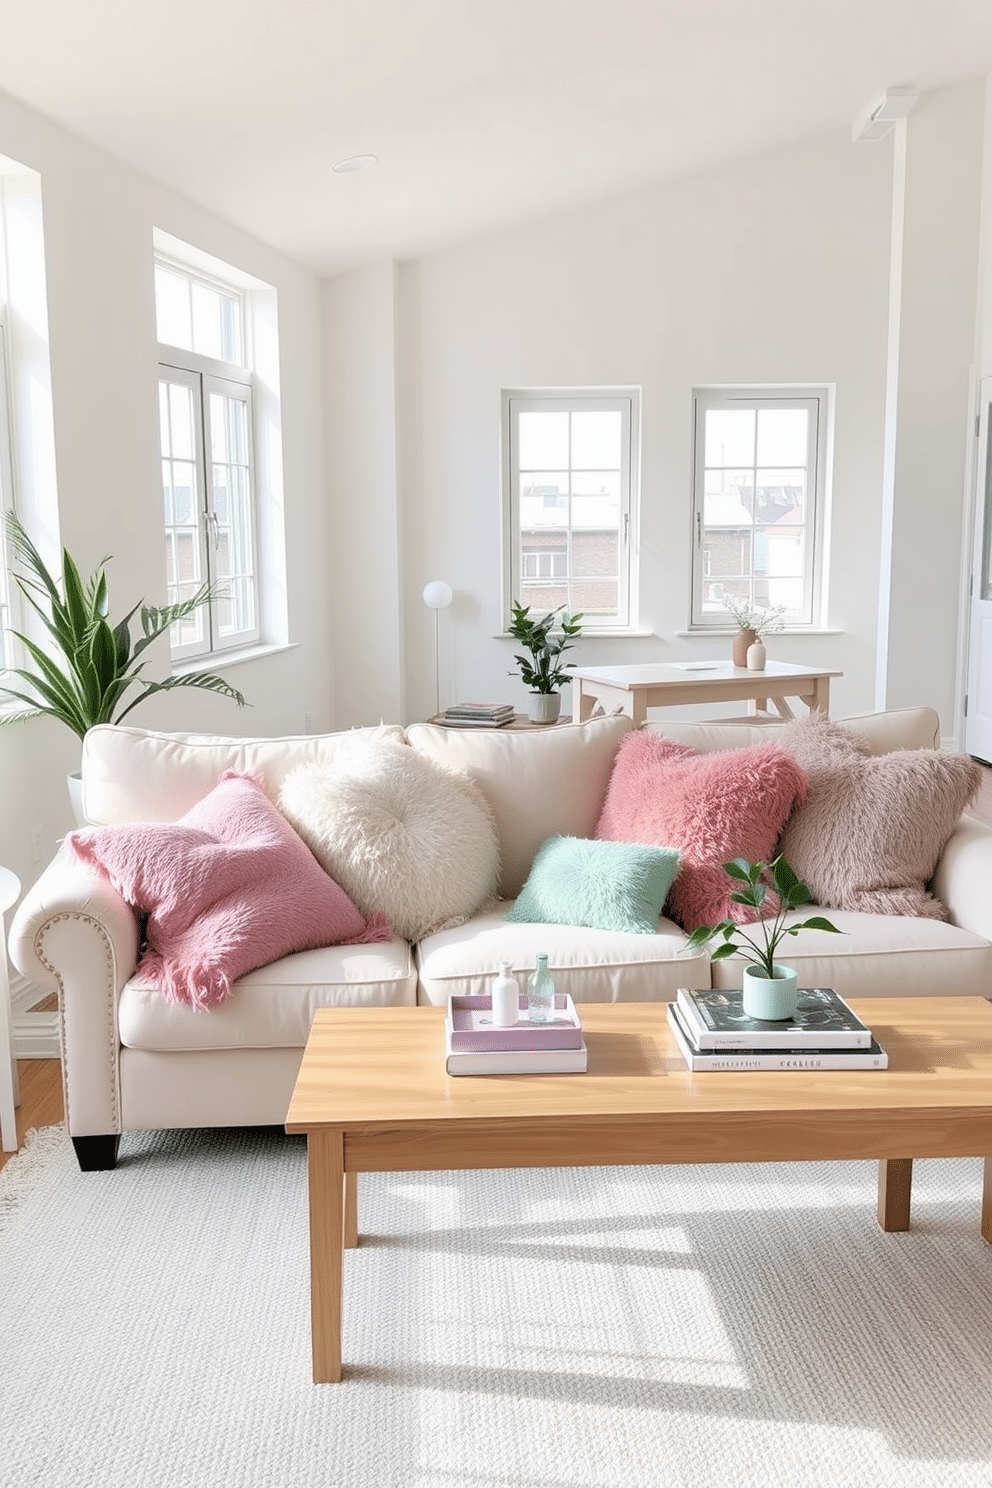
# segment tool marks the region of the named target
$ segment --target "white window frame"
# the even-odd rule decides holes
[[[0,675],[8,674],[15,662],[12,652],[11,629],[19,624],[19,607],[17,603],[17,593],[8,564],[5,518],[6,512],[15,510],[6,332],[2,317],[0,317],[0,524],[0,602]]]
[[[199,639],[180,643],[174,634],[171,639],[171,657],[176,664],[240,650],[258,643],[262,635],[261,614],[262,607],[256,467],[254,403],[255,378],[250,368],[217,360],[189,350],[159,343],[158,382],[183,383],[193,391],[196,427],[197,533],[202,581],[217,585],[214,561],[217,527],[210,470],[210,431],[209,400],[211,391],[239,398],[246,404],[248,427],[248,532],[242,538],[252,556],[250,576],[253,590],[251,623],[221,636],[220,615],[223,593],[195,613],[201,620]],[[161,252],[155,252],[155,264],[186,278],[192,284],[201,283],[236,299],[241,307],[240,339],[242,348],[250,355],[250,327],[241,287],[208,275]],[[178,593],[170,585],[169,602],[175,602]],[[160,449],[163,464],[167,454]]]
[[[619,411],[622,421],[622,441],[620,485],[618,603],[616,617],[587,614],[583,621],[583,634],[627,632],[635,625],[635,554],[639,496],[639,445],[640,389],[602,387],[504,390],[502,396],[503,494],[503,628],[509,627],[514,599],[526,604],[526,592],[521,592],[522,561],[519,498],[520,483],[519,442],[519,414],[534,411]],[[556,529],[565,532],[571,546],[571,526]]]
[[[758,408],[806,408],[810,411],[806,472],[807,508],[804,529],[803,602],[800,608],[783,616],[786,630],[811,629],[820,623],[824,589],[823,576],[824,535],[828,500],[828,451],[832,413],[832,390],[828,385],[700,387],[693,390],[693,437],[690,630],[728,630],[733,623],[725,609],[702,609],[708,574],[704,573],[705,534],[705,414],[709,409]],[[754,603],[754,547],[753,543],[749,593]]]

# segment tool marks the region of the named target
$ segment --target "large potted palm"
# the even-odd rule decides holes
[[[215,673],[196,671],[153,681],[143,676],[145,650],[170,627],[209,601],[213,592],[207,584],[181,603],[156,608],[137,602],[117,624],[111,624],[105,558],[84,581],[70,553],[63,548],[60,581],[53,576],[15,514],[7,513],[6,530],[14,580],[25,599],[38,616],[52,644],[46,649],[21,632],[13,631],[33,666],[10,669],[29,691],[7,685],[0,686],[0,695],[27,705],[22,710],[0,714],[2,725],[45,714],[57,718],[82,739],[91,726],[120,721],[148,696],[179,687],[192,687],[219,693],[244,706],[244,696]],[[141,635],[132,639],[131,623],[137,615]]]

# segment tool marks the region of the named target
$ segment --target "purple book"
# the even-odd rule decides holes
[[[528,1021],[526,995],[521,991],[519,1020],[513,1027],[499,1027],[492,1022],[492,1001],[489,995],[454,995],[449,999],[446,1026],[448,1048],[450,1052],[476,1052],[547,1049],[578,1049],[582,1047],[582,1030],[573,1001],[567,993],[556,993],[554,1020],[546,1023],[536,1023]]]

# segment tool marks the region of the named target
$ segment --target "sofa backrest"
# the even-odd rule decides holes
[[[467,772],[483,792],[494,813],[498,829],[501,855],[500,894],[505,898],[517,897],[540,846],[551,835],[592,837],[601,812],[616,752],[622,738],[635,727],[627,715],[610,715],[579,724],[573,723],[522,730],[492,729],[459,730],[419,723],[406,727],[407,742],[443,765]]]
[[[940,748],[940,722],[936,709],[924,706],[833,720],[849,727],[867,742],[874,756],[901,749]],[[657,717],[642,726],[647,730],[708,753],[772,742],[785,724],[775,722],[747,723],[712,720],[695,723],[674,723]]]
[[[261,774],[270,797],[274,800],[285,775],[299,764],[331,763],[358,742],[371,738],[404,740],[403,729],[393,724],[332,734],[275,738],[243,738],[156,732],[120,725],[98,725],[86,732],[82,753],[83,808],[88,821],[99,826],[139,821],[175,821],[211,791],[224,770]]]

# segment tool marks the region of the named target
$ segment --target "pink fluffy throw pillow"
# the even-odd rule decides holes
[[[774,744],[705,754],[660,736],[638,731],[627,736],[620,744],[595,836],[602,838],[680,848],[683,865],[667,897],[667,910],[687,930],[726,919],[742,922],[754,918],[754,912],[729,900],[734,887],[722,864],[740,855],[752,861],[771,859],[789,813],[806,798],[805,774],[790,753]]]
[[[258,776],[223,773],[216,787],[176,823],[140,823],[71,832],[65,841],[73,854],[108,879],[134,909],[147,916],[147,947],[138,965],[168,1000],[203,1009],[228,997],[233,982],[248,972],[294,952],[335,944],[391,939],[391,930],[382,915],[367,921],[341,887],[325,873],[301,839],[266,797]]]

